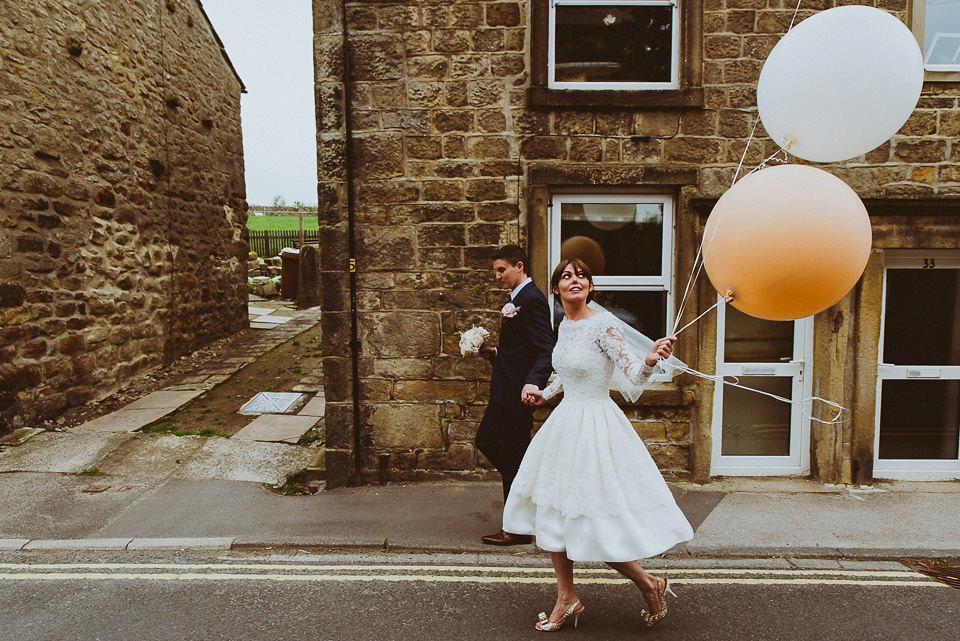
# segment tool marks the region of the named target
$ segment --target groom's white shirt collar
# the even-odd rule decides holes
[[[513,289],[510,293],[510,297],[511,301],[512,301],[522,288],[530,282],[532,281],[532,278],[528,276],[526,279]]]

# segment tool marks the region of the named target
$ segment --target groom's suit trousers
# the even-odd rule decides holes
[[[533,413],[524,406],[510,406],[489,404],[479,426],[476,437],[476,447],[494,466],[502,477],[504,501],[509,493],[510,488],[519,468],[524,454],[531,440],[531,433],[533,425]]]

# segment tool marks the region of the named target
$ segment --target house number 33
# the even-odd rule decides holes
[[[934,258],[924,258],[922,266],[923,269],[930,269],[935,268],[936,264]]]

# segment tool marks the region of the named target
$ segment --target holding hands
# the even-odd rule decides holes
[[[543,396],[542,390],[535,385],[531,384],[526,384],[521,391],[521,401],[526,405],[535,407],[543,405],[546,402]]]

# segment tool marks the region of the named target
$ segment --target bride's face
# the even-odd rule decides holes
[[[589,294],[593,289],[593,284],[582,270],[576,270],[573,264],[568,264],[562,271],[558,285],[558,292],[563,303],[571,303],[581,301],[586,301]]]

